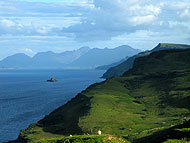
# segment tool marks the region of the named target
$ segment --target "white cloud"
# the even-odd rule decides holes
[[[145,16],[138,16],[131,18],[130,23],[131,21],[132,25],[137,26],[137,25],[148,24],[154,21],[156,18],[154,15],[149,15]]]
[[[190,8],[185,9],[180,15],[180,19],[181,18],[185,20],[190,21]]]
[[[3,19],[1,20],[0,21],[0,25],[4,27],[10,27],[15,26],[15,23],[12,21],[7,19]]]
[[[159,0],[158,1],[152,0],[145,1],[139,0],[94,0],[94,9],[88,12],[90,13],[85,17],[80,24],[77,24],[68,28],[64,28],[62,32],[69,33],[74,33],[76,40],[80,41],[97,40],[108,40],[115,36],[134,33],[139,30],[144,30],[169,34],[171,30],[176,31],[175,29],[171,29],[172,23],[178,22],[177,25],[184,25],[180,27],[182,31],[186,30],[190,30],[186,28],[189,23],[186,22],[190,19],[189,16],[189,9],[190,5],[189,0],[172,0],[174,1],[166,0],[165,1]]]
[[[171,1],[167,0],[163,2],[160,0],[156,1],[152,0],[145,1],[139,0],[107,0],[81,1],[75,2],[77,1],[53,2],[48,3],[36,2],[20,2],[15,0],[13,5],[13,0],[8,0],[1,5],[12,8],[7,10],[0,8],[0,15],[4,15],[4,18],[8,14],[13,16],[5,19],[4,20],[4,25],[7,25],[7,28],[2,28],[3,23],[0,26],[0,34],[25,35],[38,35],[45,36],[49,35],[70,36],[74,36],[78,40],[90,41],[95,40],[106,40],[110,39],[115,36],[125,33],[129,34],[134,32],[138,30],[150,30],[155,31],[169,28],[167,27],[164,28],[163,23],[173,22],[180,21],[188,21],[189,17],[189,9],[190,5],[187,0],[183,0],[181,1],[177,0]]]
[[[46,27],[42,26],[36,26],[36,25],[31,23],[27,23],[24,25],[20,23],[15,22],[14,20],[4,19],[0,19],[0,35],[35,35],[48,34],[48,31]]]
[[[144,5],[146,6],[141,6],[138,4],[135,5],[130,7],[129,8],[129,12],[133,14],[131,15],[148,15],[152,14],[155,15],[159,15],[161,13],[161,9],[160,6],[153,6],[152,4]]]
[[[182,1],[178,0],[173,0],[175,1],[167,1],[165,2],[165,6],[168,6],[172,9],[178,11],[179,10],[183,10],[189,7],[190,7],[190,3],[189,0],[180,0]]]
[[[25,48],[24,51],[25,53],[32,54],[34,53],[31,49],[27,48]]]

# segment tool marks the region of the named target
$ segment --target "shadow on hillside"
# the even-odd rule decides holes
[[[134,143],[160,143],[168,140],[169,139],[179,139],[190,138],[190,136],[189,132],[182,132],[176,129],[189,128],[190,128],[190,121],[188,121],[183,124],[172,127],[168,129],[162,130],[154,133],[148,136],[135,140]]]
[[[42,127],[45,132],[49,132],[55,134],[67,135],[72,134],[72,135],[79,134],[83,134],[83,132],[79,126],[78,125],[79,119],[84,116],[88,114],[88,112],[90,109],[90,101],[92,98],[93,97],[88,97],[82,94],[78,94],[78,95],[66,104],[52,112],[51,114],[45,117],[45,118],[38,122],[38,126]]]
[[[189,96],[190,86],[190,80],[187,80],[186,77],[190,75],[190,71],[188,70],[175,70],[173,71],[169,71],[157,73],[153,73],[149,74],[143,76],[141,80],[142,80],[141,83],[140,82],[138,83],[143,84],[143,82],[142,81],[146,82],[149,81],[149,87],[147,88],[154,89],[160,95],[158,96],[160,101],[159,101],[158,105],[162,108],[163,107],[170,106],[176,108],[185,108],[189,109],[190,107],[190,103],[189,105],[190,99],[190,94]],[[180,87],[180,84],[186,84],[186,87],[184,88]],[[177,78],[179,78],[177,82],[174,80]]]

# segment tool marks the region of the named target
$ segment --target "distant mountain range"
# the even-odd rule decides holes
[[[106,48],[102,49],[95,48],[91,49],[88,47],[83,47],[77,50],[63,52],[61,53],[55,53],[51,51],[37,53],[34,57],[30,57],[22,53],[19,53],[8,57],[0,61],[0,68],[14,68],[29,69],[27,68],[36,69],[41,69],[46,68],[44,69],[53,68],[59,68],[80,69],[92,69],[98,67],[98,66],[107,65],[117,62],[124,58],[128,56],[132,56],[140,52],[140,50],[131,48],[130,46],[124,45],[114,48],[115,49],[110,49]]]
[[[183,50],[181,49],[186,49],[190,48],[190,45],[178,44],[161,43],[159,44],[153,49],[152,50],[139,53],[129,58],[123,62],[107,70],[102,77],[103,78],[107,78],[105,79],[113,77],[121,76],[127,71],[132,68],[135,60],[137,58],[146,56],[152,53],[153,52],[165,50],[170,50],[179,49]]]

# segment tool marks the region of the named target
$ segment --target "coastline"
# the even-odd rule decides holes
[[[22,138],[21,133],[22,131],[27,129],[33,124],[38,124],[39,122],[43,120],[48,116],[57,111],[63,108],[68,104],[69,104],[74,100],[78,100],[75,98],[81,98],[82,95],[83,97],[83,93],[88,91],[89,90],[93,89],[94,88],[99,85],[103,84],[107,81],[106,79],[103,81],[97,82],[90,85],[85,89],[83,90],[71,99],[61,106],[55,109],[49,114],[44,117],[35,123],[30,124],[26,129],[23,129],[21,130],[19,135],[17,139],[12,141],[6,142],[7,143],[27,143],[27,141],[24,141],[26,140]],[[79,135],[78,133],[77,135]]]
[[[100,82],[103,80],[99,78],[102,76],[102,71],[96,71],[94,70],[89,72],[89,70],[81,71],[76,70],[68,71],[49,71],[51,72],[45,71],[38,71],[40,72],[32,71],[20,71],[16,70],[16,72],[12,71],[5,74],[3,71],[0,75],[2,78],[1,84],[7,86],[0,86],[1,91],[0,94],[3,95],[10,89],[9,84],[10,83],[12,88],[14,92],[10,92],[5,95],[7,96],[1,96],[1,99],[6,99],[7,102],[3,102],[0,107],[8,107],[0,113],[3,115],[7,112],[12,111],[12,114],[7,114],[1,118],[2,127],[1,131],[0,142],[4,142],[13,141],[17,139],[21,129],[27,128],[31,123],[34,123],[40,120],[53,111],[61,106],[74,97],[79,93],[90,85],[96,82]],[[58,79],[60,81],[52,84],[45,81],[45,80],[52,76],[51,75],[55,75]],[[18,108],[23,110],[17,110],[20,112],[14,112]],[[17,88],[24,87],[18,91]],[[9,106],[9,100],[11,100],[11,104]],[[10,123],[6,121],[11,120]],[[16,109],[12,108],[16,106]]]

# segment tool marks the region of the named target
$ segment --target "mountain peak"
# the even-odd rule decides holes
[[[33,56],[35,57],[32,58],[36,59],[34,58],[44,57],[51,56],[55,54],[55,53],[51,51],[46,51],[48,52],[40,52]]]
[[[10,56],[9,56],[2,60],[3,62],[3,60],[12,59],[16,59],[14,60],[19,59],[28,59],[32,58],[27,55],[23,53],[18,53]]]

